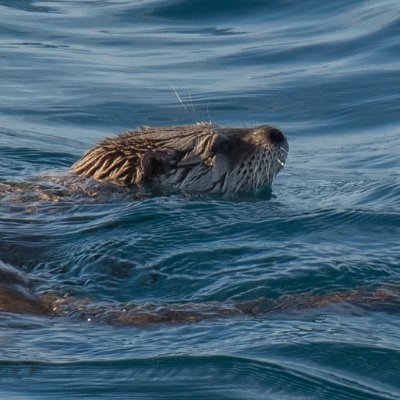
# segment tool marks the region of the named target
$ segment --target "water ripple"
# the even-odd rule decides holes
[[[23,0],[16,2],[0,0],[0,82],[1,86],[0,175],[0,307],[11,293],[61,297],[73,309],[72,314],[56,317],[0,312],[1,396],[5,398],[148,398],[399,399],[399,321],[398,304],[400,235],[399,146],[399,6],[397,0],[369,1],[245,2],[174,0],[51,1]],[[208,120],[226,126],[248,126],[269,123],[279,126],[287,135],[291,148],[285,170],[277,177],[272,192],[232,198],[164,192],[130,191],[75,180],[68,167],[100,139],[133,127],[191,123]],[[214,312],[213,317],[190,323],[181,315],[182,322],[124,326],[106,319],[106,315],[122,313],[121,309],[136,306],[148,311]],[[240,312],[239,304],[257,304],[260,312]],[[170,85],[174,85],[187,109],[179,103]],[[13,281],[6,271],[21,275],[22,282]]]
[[[259,360],[236,357],[217,356],[197,357],[174,356],[163,358],[152,358],[144,360],[125,360],[117,362],[75,362],[59,364],[31,362],[0,362],[5,377],[18,375],[29,383],[30,393],[36,397],[44,394],[40,387],[42,381],[57,383],[57,389],[52,390],[53,395],[71,396],[79,394],[91,395],[100,390],[104,393],[109,392],[117,384],[120,390],[115,398],[123,398],[127,395],[137,394],[144,398],[169,398],[169,393],[174,392],[178,398],[188,398],[187,388],[190,387],[190,397],[198,398],[206,396],[218,396],[218,398],[230,398],[235,397],[258,398],[266,395],[270,398],[280,398],[283,394],[285,398],[352,399],[395,399],[399,393],[393,392],[377,382],[366,382],[342,376],[329,369],[325,370],[317,369],[305,364],[298,365],[274,360]],[[83,376],[88,383],[83,390],[80,384]]]

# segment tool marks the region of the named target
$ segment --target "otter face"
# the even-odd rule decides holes
[[[273,178],[283,168],[288,152],[288,143],[282,132],[272,126],[263,126],[243,129],[219,128],[210,124],[165,128],[147,128],[143,130],[129,132],[111,139],[106,139],[84,155],[73,167],[76,173],[92,177],[97,180],[110,182],[123,186],[141,185],[146,183],[189,191],[217,193],[255,192],[271,186]]]
[[[288,143],[282,132],[272,126],[262,126],[250,129],[214,129],[207,138],[202,138],[193,145],[193,149],[185,154],[177,164],[175,169],[171,169],[166,176],[165,182],[186,191],[200,191],[218,193],[256,192],[262,189],[270,187],[275,176],[284,166],[288,152]]]

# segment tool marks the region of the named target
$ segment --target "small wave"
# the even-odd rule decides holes
[[[257,398],[262,397],[294,399],[317,399],[364,400],[392,400],[397,398],[398,393],[389,390],[377,381],[367,381],[355,373],[353,378],[342,375],[331,368],[317,368],[305,363],[294,363],[273,359],[265,360],[219,355],[213,356],[182,356],[160,357],[136,360],[54,363],[19,361],[8,362],[4,361],[0,362],[4,377],[15,377],[15,374],[29,383],[28,395],[37,397],[45,394],[50,387],[52,395],[69,396],[87,394],[100,391],[107,392],[118,390],[117,398],[136,394],[146,398],[170,398],[168,393],[172,392],[177,396],[194,397],[201,396],[230,398],[239,396],[243,398]],[[84,378],[87,383],[84,390],[79,383]],[[16,389],[9,385],[7,390]]]

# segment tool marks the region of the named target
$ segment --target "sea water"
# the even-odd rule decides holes
[[[0,205],[0,261],[27,274],[35,290],[48,291],[99,304],[158,304],[228,304],[259,299],[293,298],[289,311],[205,319],[197,323],[168,323],[126,326],[72,316],[48,317],[4,312],[0,314],[0,399],[16,399],[386,399],[400,399],[400,315],[397,308],[362,308],[355,305],[302,307],[295,300],[338,295],[371,287],[398,287],[400,276],[400,3],[396,0],[308,1],[111,0],[71,1],[1,0],[0,9],[0,181],[26,182],[38,176],[69,174],[69,166],[101,138],[142,126],[167,126],[209,121],[222,126],[245,127],[268,123],[278,126],[287,136],[291,150],[284,170],[275,180],[272,193],[230,199],[168,192],[133,199],[121,194],[86,202],[72,199]]]

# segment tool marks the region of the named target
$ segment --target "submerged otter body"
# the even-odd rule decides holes
[[[214,125],[201,123],[196,125],[162,128],[148,128],[128,132],[113,138],[106,139],[90,150],[72,167],[74,172],[101,181],[109,182],[122,186],[139,186],[147,183],[189,191],[216,193],[232,193],[258,190],[270,187],[275,176],[283,167],[288,153],[288,143],[281,131],[271,126],[261,126],[253,128],[221,128]]]
[[[375,288],[363,288],[347,292],[326,294],[325,296],[311,295],[283,295],[275,299],[263,297],[248,301],[165,304],[146,303],[142,304],[126,303],[109,303],[97,302],[88,298],[76,298],[54,292],[36,293],[33,283],[26,274],[14,267],[0,261],[0,317],[3,312],[11,313],[39,315],[49,317],[72,317],[89,321],[119,325],[147,326],[153,324],[193,323],[211,319],[247,316],[255,316],[276,318],[289,312],[299,313],[309,310],[327,307],[337,307],[341,311],[349,310],[349,305],[352,313],[362,315],[364,310],[398,312],[400,303],[400,291],[398,286]]]

